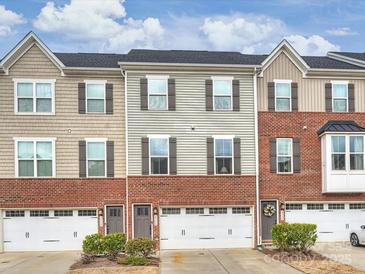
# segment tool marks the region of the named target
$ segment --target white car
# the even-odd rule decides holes
[[[355,229],[352,231],[351,232],[350,237],[350,241],[352,246],[358,246],[362,244],[365,244],[365,225],[362,225],[358,228],[360,229]]]

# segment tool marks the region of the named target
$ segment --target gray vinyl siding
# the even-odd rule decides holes
[[[128,137],[129,175],[142,175],[141,139],[149,134],[167,134],[177,139],[177,175],[207,175],[207,151],[206,138],[215,135],[232,135],[241,138],[241,163],[242,175],[255,175],[254,101],[253,88],[253,75],[232,75],[236,79],[240,80],[240,111],[206,111],[205,96],[205,80],[210,78],[213,74],[179,73],[156,73],[160,75],[169,75],[170,78],[174,78],[176,83],[176,111],[158,111],[140,110],[140,79],[147,74],[135,72],[128,72],[127,88],[128,92]],[[191,131],[191,125],[195,126],[195,131]]]

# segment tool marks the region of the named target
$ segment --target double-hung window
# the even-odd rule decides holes
[[[106,85],[106,81],[90,80],[85,80],[86,96],[86,112],[89,113],[105,113],[105,105]]]
[[[26,138],[24,139],[15,139],[16,143],[16,157],[17,177],[51,177],[55,176],[55,139],[36,139],[34,140]]]
[[[334,171],[344,171],[348,170],[353,171],[364,170],[364,136],[348,136],[342,135],[344,136],[331,136],[331,147],[332,169]],[[348,164],[348,160],[349,162],[349,167]]]
[[[213,83],[213,102],[214,110],[232,110],[232,97],[232,78],[220,77],[212,77]]]
[[[150,169],[149,169],[151,174],[169,174],[169,137],[167,136],[149,136],[149,145]]]
[[[147,75],[148,86],[148,109],[153,110],[167,110],[168,108],[168,76]]]
[[[88,139],[86,140],[87,152],[87,176],[90,177],[105,177],[106,175],[106,140],[92,139]]]
[[[275,111],[280,112],[290,112],[292,108],[291,95],[291,80],[275,80]]]
[[[55,110],[54,109],[54,92],[55,80],[40,80],[14,79],[15,87],[15,112],[19,114],[54,114]]]
[[[348,110],[348,83],[346,82],[336,81],[332,81],[332,111],[335,112],[347,112]]]
[[[292,139],[290,138],[279,138],[276,140],[277,146],[277,172],[280,173],[292,173],[293,160],[292,151],[293,144],[292,143]]]
[[[215,167],[215,174],[233,174],[233,137],[225,137],[221,136],[223,137],[214,137],[214,147]]]

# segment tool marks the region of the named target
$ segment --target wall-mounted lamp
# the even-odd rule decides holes
[[[103,209],[101,208],[99,209],[98,210],[98,214],[99,216],[103,216]]]
[[[285,204],[284,203],[280,203],[280,209],[284,211],[285,209]]]
[[[158,215],[158,208],[156,207],[153,208],[153,213],[154,215]]]

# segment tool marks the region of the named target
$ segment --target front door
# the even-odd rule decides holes
[[[106,207],[107,213],[107,234],[115,233],[119,233],[123,232],[123,207],[121,206],[108,206]]]
[[[262,240],[272,240],[272,228],[277,222],[277,210],[276,201],[261,201],[261,214]]]
[[[151,206],[149,205],[135,205],[134,208],[134,238],[140,237],[151,238]]]

